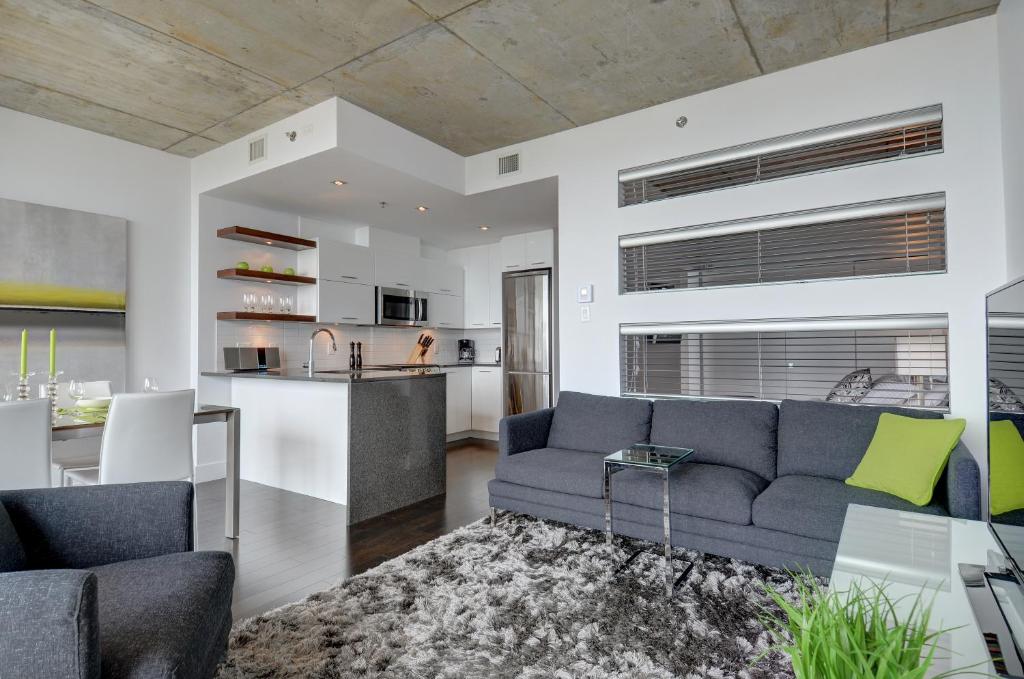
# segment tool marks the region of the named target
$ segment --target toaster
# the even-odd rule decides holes
[[[223,347],[224,365],[226,371],[258,371],[271,370],[280,368],[280,356],[278,347]]]

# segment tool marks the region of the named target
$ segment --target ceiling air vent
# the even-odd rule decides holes
[[[632,168],[619,171],[619,203],[621,207],[789,177],[943,151],[943,116],[941,104],[926,107],[865,119]]]
[[[252,164],[264,160],[266,157],[266,135],[262,135],[262,136],[249,140],[249,163]]]
[[[498,157],[498,175],[501,176],[516,173],[520,171],[520,154],[516,152],[507,155]]]

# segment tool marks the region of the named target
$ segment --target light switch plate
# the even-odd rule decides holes
[[[581,304],[588,304],[593,302],[593,284],[585,284],[577,287],[577,302]]]
[[[580,306],[580,318],[581,322],[590,322],[591,318],[591,309],[589,304],[584,304]]]

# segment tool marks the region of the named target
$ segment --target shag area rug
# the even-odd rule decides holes
[[[770,642],[759,619],[760,607],[768,603],[758,583],[763,582],[788,592],[793,580],[784,572],[723,558],[679,550],[677,557],[695,562],[693,570],[671,600],[665,597],[661,556],[642,554],[626,571],[614,576],[614,570],[637,546],[657,550],[653,544],[621,540],[607,547],[600,532],[504,513],[493,529],[485,518],[303,600],[236,624],[231,634],[229,653],[219,672],[220,679],[299,677],[340,679],[354,677],[467,678],[614,678],[793,677],[788,660],[774,652],[760,658]]]

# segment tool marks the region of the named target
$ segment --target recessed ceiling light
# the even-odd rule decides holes
[[[479,227],[481,231],[486,231],[490,228],[486,225],[482,225]]]
[[[334,185],[339,187],[343,186],[347,184],[348,183],[344,181],[339,179],[334,179],[332,182]]]
[[[423,213],[427,212],[429,208],[425,206],[421,205],[416,208],[417,211]]]

